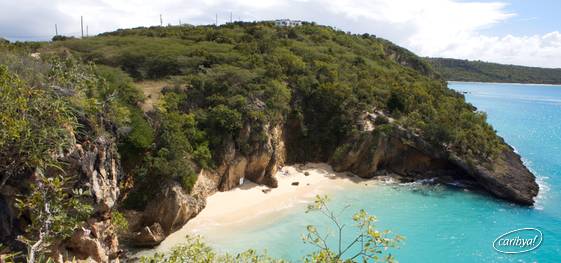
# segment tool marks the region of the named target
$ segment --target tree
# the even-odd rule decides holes
[[[237,111],[226,106],[221,104],[210,109],[209,114],[208,120],[210,124],[215,130],[220,131],[227,133],[233,134],[239,130],[242,126],[242,115]]]
[[[233,255],[228,253],[224,254],[218,254],[214,251],[198,237],[188,237],[187,243],[186,241],[184,245],[174,247],[169,253],[165,254],[158,253],[150,257],[142,257],[140,260],[141,263],[182,263],[186,262],[201,263],[282,263],[286,263],[286,261],[272,258],[265,253],[261,254],[252,249],[247,250],[241,253]]]
[[[105,107],[106,103],[116,92],[103,93],[107,90],[106,82],[94,73],[92,66],[84,65],[74,59],[53,57],[46,61],[36,61],[40,66],[21,73],[5,66],[0,67],[0,190],[7,183],[20,190],[15,203],[23,223],[27,223],[25,233],[17,238],[28,246],[27,262],[43,262],[42,258],[50,252],[52,248],[68,239],[93,213],[92,200],[89,191],[79,188],[80,183],[77,174],[68,171],[64,158],[80,140],[88,140],[104,131],[104,126],[109,107]]]
[[[52,38],[52,39],[53,42],[58,41],[63,41],[73,39],[75,39],[75,37],[71,36],[57,35]]]
[[[395,248],[404,238],[398,235],[390,237],[391,231],[387,230],[381,231],[376,230],[374,224],[377,220],[376,217],[370,215],[363,209],[353,215],[353,219],[355,226],[359,232],[352,241],[346,244],[343,243],[343,232],[346,226],[337,215],[336,213],[327,206],[328,200],[327,196],[321,196],[317,195],[313,204],[309,205],[306,212],[319,212],[326,216],[333,224],[336,228],[337,248],[334,250],[328,246],[328,242],[329,234],[322,234],[314,225],[307,225],[307,234],[303,237],[303,241],[308,244],[315,246],[318,250],[304,258],[306,262],[328,262],[332,263],[345,262],[355,262],[359,259],[363,262],[376,261],[394,262],[395,258],[390,254],[383,256],[384,251],[390,248]],[[352,249],[357,247],[359,248],[357,253],[351,253]],[[349,207],[345,207],[344,210]]]
[[[0,66],[0,190],[11,177],[22,173],[28,170],[32,170],[36,167],[47,168],[57,165],[56,155],[72,143],[71,132],[74,128],[76,122],[70,111],[67,103],[57,98],[51,93],[43,89],[30,87],[16,75],[9,72],[5,66]]]
[[[38,168],[34,174],[36,181],[32,186],[30,195],[17,200],[17,207],[21,213],[28,213],[31,220],[31,222],[27,229],[27,236],[19,236],[19,240],[28,245],[27,261],[30,263],[35,263],[38,254],[43,254],[49,250],[55,244],[70,237],[75,230],[90,216],[93,211],[93,207],[83,202],[83,199],[89,197],[90,193],[81,189],[72,189],[72,177],[63,175],[45,176],[42,170]]]
[[[387,230],[381,232],[375,229],[374,225],[376,218],[361,210],[352,217],[356,227],[360,232],[349,244],[343,244],[342,239],[343,232],[345,225],[330,209],[327,205],[328,197],[317,196],[313,204],[309,205],[306,212],[312,212],[316,211],[321,213],[331,220],[336,227],[338,232],[338,248],[334,251],[327,244],[327,239],[329,235],[323,235],[312,225],[307,226],[307,233],[303,238],[304,242],[315,246],[319,249],[308,255],[304,258],[305,262],[315,263],[319,262],[326,263],[346,263],[365,262],[379,261],[394,262],[395,258],[391,254],[381,257],[387,248],[395,248],[404,238],[398,235],[389,238],[391,232]],[[207,245],[198,237],[187,237],[187,241],[182,245],[174,247],[169,253],[165,254],[158,253],[150,257],[141,257],[140,263],[181,263],[185,262],[202,263],[226,262],[227,263],[283,263],[288,261],[273,258],[264,253],[259,253],[252,249],[250,249],[238,254],[218,254]],[[360,248],[359,252],[348,256],[345,256],[352,248],[357,246]]]

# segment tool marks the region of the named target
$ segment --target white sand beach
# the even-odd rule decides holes
[[[207,198],[206,208],[181,229],[170,235],[158,246],[153,249],[142,251],[135,256],[149,255],[155,252],[164,252],[176,245],[185,241],[187,235],[198,235],[206,229],[216,226],[227,226],[238,227],[243,224],[262,219],[303,203],[312,201],[317,194],[325,194],[359,184],[374,183],[346,173],[335,173],[328,164],[321,163],[311,163],[304,165],[284,166],[276,175],[278,182],[278,188],[271,188],[250,182],[246,182],[239,187],[226,192],[218,192]]]

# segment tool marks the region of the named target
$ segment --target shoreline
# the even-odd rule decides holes
[[[449,85],[450,83],[467,84],[484,84],[482,85],[489,84],[500,84],[519,85],[539,86],[540,86],[551,87],[549,86],[556,87],[561,87],[561,83],[559,84],[536,83],[523,83],[503,82],[488,82],[468,81],[460,81],[448,80],[446,81]]]
[[[168,251],[175,246],[187,241],[186,236],[204,236],[205,232],[211,230],[217,226],[235,229],[249,225],[256,220],[261,221],[271,216],[279,215],[295,207],[312,201],[316,195],[328,194],[338,190],[341,190],[367,182],[373,183],[372,179],[364,179],[346,172],[338,173],[333,171],[329,165],[324,163],[308,163],[281,167],[277,173],[278,187],[272,188],[246,181],[240,186],[225,192],[217,192],[207,198],[205,208],[195,217],[185,224],[182,228],[168,236],[161,244],[153,248],[141,250],[134,253],[133,257],[140,257]]]

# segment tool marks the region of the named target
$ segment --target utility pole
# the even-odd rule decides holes
[[[160,26],[163,26],[163,23],[162,14],[160,14]]]
[[[179,26],[181,26],[182,25],[181,20],[180,18],[179,20]]]
[[[233,19],[232,15],[233,15],[231,11],[230,13],[230,23],[234,22],[233,21]]]
[[[55,36],[58,36],[58,28],[56,23],[55,26]]]
[[[83,16],[81,16],[81,36],[83,39],[84,35],[83,20]]]
[[[89,37],[89,27],[90,26],[86,25],[86,37]]]
[[[216,12],[215,19],[215,26],[218,26],[218,16]]]

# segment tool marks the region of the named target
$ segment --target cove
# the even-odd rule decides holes
[[[536,175],[540,184],[540,192],[534,207],[523,207],[499,200],[484,194],[471,192],[451,185],[430,185],[419,183],[398,184],[393,182],[359,183],[331,191],[331,206],[335,209],[351,206],[342,216],[350,225],[352,213],[362,208],[378,217],[378,229],[389,229],[407,238],[399,249],[390,251],[401,262],[557,262],[561,257],[561,90],[561,86],[469,83],[451,82],[448,86],[465,94],[466,100],[488,115],[488,120],[503,138],[518,151],[526,164]],[[289,259],[296,262],[313,249],[301,242],[301,236],[305,231],[306,225],[313,224],[320,228],[329,226],[326,219],[317,214],[304,214],[306,199],[299,203],[274,213],[255,217],[245,221],[226,225],[214,225],[192,230],[192,234],[201,234],[209,244],[220,251],[239,252],[247,248],[266,249],[273,256]],[[535,250],[518,254],[501,254],[493,249],[493,241],[502,234],[516,228],[536,228],[543,232],[543,243]],[[350,240],[353,233],[345,233]]]

